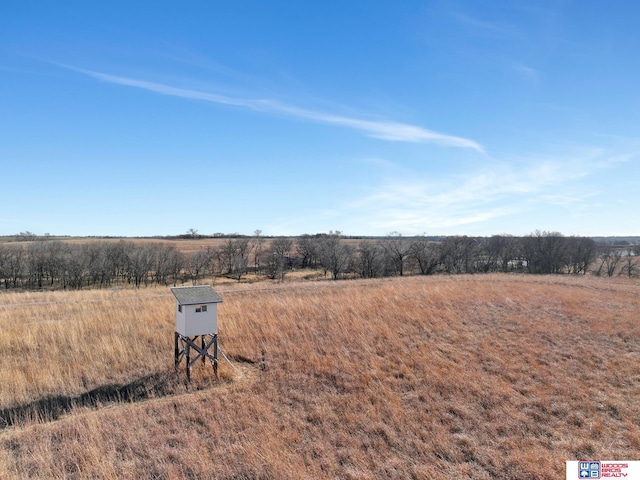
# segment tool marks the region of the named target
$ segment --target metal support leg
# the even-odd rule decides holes
[[[218,378],[218,335],[207,334],[190,337],[186,337],[176,332],[174,336],[174,361],[176,372],[184,356],[186,363],[186,372],[188,381],[191,381],[191,367],[198,362],[199,357],[202,357],[202,362],[205,363],[207,357],[211,362],[217,380]],[[195,354],[192,360],[191,350],[193,349]],[[200,336],[200,341],[197,340]]]
[[[180,355],[179,346],[179,335],[176,331],[174,337],[174,366],[177,371]]]
[[[216,333],[214,336],[214,346],[213,365],[214,373],[217,380],[218,378],[218,336]]]
[[[186,371],[187,379],[190,383],[191,377],[191,372],[190,351],[190,347],[189,343],[186,343],[185,347],[186,365]]]

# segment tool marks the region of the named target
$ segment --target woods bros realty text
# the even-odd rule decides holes
[[[566,478],[574,480],[577,479],[594,479],[611,478],[640,479],[640,461],[602,461],[582,460],[580,461],[568,461],[566,469]]]

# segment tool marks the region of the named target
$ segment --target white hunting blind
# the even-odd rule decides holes
[[[176,369],[184,356],[186,360],[187,377],[190,381],[191,366],[201,357],[204,364],[206,358],[210,358],[216,377],[218,362],[218,341],[217,304],[222,302],[222,298],[208,285],[203,286],[175,287],[170,289],[176,299],[175,314],[175,363]],[[198,353],[193,359],[190,358],[191,348]],[[213,346],[213,355],[208,351]]]
[[[176,299],[176,324],[175,331],[185,336],[191,336],[218,333],[217,322],[217,304],[222,302],[222,298],[215,292],[211,286],[200,286],[176,287],[170,288]]]

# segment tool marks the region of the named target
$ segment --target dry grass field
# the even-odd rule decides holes
[[[73,245],[83,245],[95,243],[107,243],[132,242],[138,245],[160,244],[173,246],[182,253],[188,254],[209,248],[218,248],[224,244],[230,238],[224,237],[182,238],[178,237],[169,238],[165,237],[47,237],[47,239],[54,240]],[[41,242],[42,237],[37,240],[18,241],[17,237],[10,237],[0,237],[0,244],[5,243],[11,243],[27,247],[35,242]],[[269,245],[271,238],[265,238],[265,245]]]
[[[640,451],[640,282],[563,276],[482,275],[396,278],[372,281],[286,283],[272,286],[224,285],[217,287],[225,302],[219,308],[220,345],[232,363],[220,362],[220,381],[214,381],[210,365],[194,367],[192,385],[185,385],[183,372],[173,372],[173,298],[167,289],[116,290],[0,294],[0,478],[180,479],[185,478],[254,479],[390,479],[563,479],[566,459],[637,459]]]

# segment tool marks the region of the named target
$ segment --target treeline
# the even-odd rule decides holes
[[[227,238],[217,247],[205,247],[191,253],[183,253],[169,243],[137,243],[132,241],[75,243],[53,240],[0,244],[0,288],[47,289],[62,289],[99,288],[120,285],[136,286],[194,284],[216,277],[227,277],[240,281],[250,274],[282,281],[288,272],[298,269],[320,270],[327,278],[368,278],[437,273],[458,274],[500,272],[515,272],[537,274],[582,274],[639,276],[640,272],[640,246],[629,246],[624,249],[601,245],[586,237],[566,237],[559,233],[537,231],[525,237],[502,235],[487,237],[450,236],[434,241],[425,236],[407,237],[398,234],[376,239],[349,240],[337,232],[300,236],[293,238],[265,238],[258,235],[251,237]]]
[[[362,241],[356,245],[345,243],[339,234],[334,233],[311,236],[303,235],[297,239],[302,264],[318,264],[335,278],[349,274],[365,278],[412,274],[428,275],[438,273],[459,274],[501,272],[513,272],[539,274],[585,274],[589,272],[600,275],[628,274],[635,277],[640,268],[636,259],[640,252],[640,246],[623,250],[597,244],[591,238],[574,236],[566,237],[559,233],[537,231],[525,237],[498,235],[487,237],[450,236],[434,242],[423,236],[409,237],[393,234],[377,241]]]

